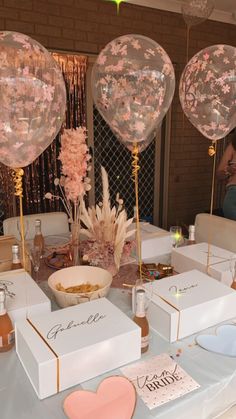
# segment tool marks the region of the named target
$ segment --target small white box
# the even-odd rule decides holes
[[[141,329],[130,319],[115,306],[105,298],[95,300],[56,311],[46,315],[30,317],[30,324],[27,320],[16,323],[16,351],[36,393],[40,399],[47,397],[87,380],[141,358]]]
[[[229,286],[232,284],[234,268],[234,265],[236,261],[236,255],[228,250],[222,249],[218,247],[211,244],[203,243],[199,243],[193,245],[176,248],[172,250],[171,263],[174,268],[176,272],[180,273],[188,271],[192,269],[197,269],[202,272],[208,273],[209,275],[218,280]],[[209,250],[209,267],[207,272],[208,254]]]
[[[28,273],[21,269],[21,270],[10,271],[6,272],[0,274],[0,287],[3,287],[5,289],[7,298],[6,297],[7,310],[10,317],[13,322],[23,319],[32,314],[41,314],[47,312],[51,312],[51,302],[45,294],[39,287],[31,277]]]
[[[230,288],[201,272],[196,270],[191,271],[165,278],[145,285],[150,301],[147,315],[149,320],[150,326],[165,338],[171,342],[178,340],[236,316],[236,292]]]
[[[166,256],[171,254],[172,246],[172,240],[171,233],[165,230],[150,224],[146,223],[140,223],[141,236],[142,244],[141,250],[142,254],[142,260],[150,260],[157,261],[157,257],[162,256],[162,255]]]

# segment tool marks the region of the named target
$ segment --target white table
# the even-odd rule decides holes
[[[150,350],[142,358],[144,359],[151,356],[165,352],[173,356],[182,367],[200,384],[201,388],[187,395],[153,410],[149,410],[139,398],[138,399],[133,419],[209,419],[215,418],[232,405],[236,403],[236,358],[225,357],[205,351],[194,344],[194,336],[171,345],[155,333],[151,332]],[[18,359],[14,350],[12,352],[0,354],[0,419],[65,419],[62,407],[64,398],[71,392],[79,388],[95,390],[102,379],[108,375],[120,374],[120,370],[116,370],[74,387],[49,398],[40,401],[37,397]],[[109,299],[127,313],[130,314],[130,297],[129,292],[111,288]],[[175,357],[179,349],[183,350],[179,357]]]

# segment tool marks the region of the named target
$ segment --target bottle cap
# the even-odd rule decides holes
[[[12,245],[12,253],[17,254],[19,253],[19,245]]]
[[[145,290],[140,288],[138,289],[136,290],[138,291],[136,291],[138,295],[142,296],[142,298],[145,293]]]
[[[35,222],[35,226],[41,226],[41,220],[40,219],[36,219]]]
[[[146,297],[146,293],[144,289],[142,288],[138,288],[136,291],[136,304],[135,315],[138,317],[145,317],[145,309]]]
[[[145,308],[146,294],[145,290],[142,288],[138,288],[136,291],[137,304],[144,304],[143,308]]]
[[[189,225],[189,232],[195,232],[195,225]]]

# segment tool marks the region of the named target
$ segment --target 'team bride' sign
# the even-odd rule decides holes
[[[139,396],[143,399],[144,403],[151,409],[184,395],[200,387],[198,383],[191,378],[177,363],[170,358],[168,354],[163,353],[163,354],[153,357],[145,361],[139,362],[121,369],[122,373],[131,380],[135,387]]]

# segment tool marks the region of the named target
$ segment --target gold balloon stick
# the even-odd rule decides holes
[[[186,65],[188,64],[189,58],[189,48],[190,32],[190,27],[188,23],[186,27],[187,28],[186,35]],[[185,126],[185,114],[183,110],[182,113],[183,111],[182,118],[182,122],[183,134],[184,136]]]
[[[190,33],[190,26],[187,24],[186,42],[186,64],[188,63],[189,59],[189,49]]]
[[[140,167],[138,163],[139,161],[139,150],[137,144],[135,143],[133,147],[132,154],[132,178],[134,182],[135,186],[135,190],[136,212],[136,235],[137,247],[138,255],[139,273],[140,285],[142,285],[142,265],[141,244],[141,237],[140,228],[139,207],[139,195],[138,178],[138,174]]]
[[[216,159],[217,143],[216,141],[212,141],[212,143],[209,147],[208,149],[208,153],[210,157],[213,157],[212,179],[211,193],[210,210],[210,215],[212,216],[214,200],[214,196],[215,180]],[[210,241],[211,237],[210,236],[210,230],[209,232],[208,239],[208,243],[207,262],[207,274],[209,274],[210,258],[210,245],[211,247]]]
[[[22,249],[23,267],[25,270],[26,266],[25,243],[24,220],[23,222],[23,189],[22,178],[24,174],[24,172],[22,168],[15,168],[17,169],[13,169],[13,179],[15,186],[15,195],[19,197],[20,211],[20,230],[22,245]]]

